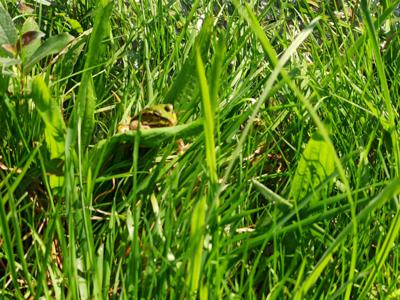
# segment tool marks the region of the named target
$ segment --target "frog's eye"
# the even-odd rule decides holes
[[[167,105],[166,104],[164,108],[166,112],[172,112],[173,110],[173,106],[170,104]]]

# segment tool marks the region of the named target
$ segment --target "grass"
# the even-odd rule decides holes
[[[396,299],[400,294],[400,252],[398,243],[400,226],[400,158],[398,117],[400,44],[399,27],[400,1],[295,1],[231,1],[51,1],[26,1],[26,7],[3,0],[0,12],[0,62],[2,69],[0,80],[0,265],[1,297],[7,299],[104,299],[165,298],[334,299],[375,298]],[[157,103],[172,103],[178,118],[178,126],[118,133],[118,124],[142,109]],[[180,138],[188,147],[181,152],[177,145]]]

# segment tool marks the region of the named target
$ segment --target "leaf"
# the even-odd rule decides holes
[[[1,4],[0,5],[0,45],[4,44],[8,44],[15,45],[18,39],[18,34],[11,17]]]
[[[18,45],[22,45],[20,46],[25,47],[31,44],[37,39],[44,36],[44,33],[40,31],[36,31],[32,30],[34,31],[29,31],[24,33],[21,38],[21,44],[16,44]]]
[[[50,91],[43,79],[44,78],[37,76],[32,83],[32,96],[39,114],[45,125],[45,138],[47,147],[50,153],[51,159],[62,158],[65,150],[65,124],[61,113],[61,109],[52,96],[51,97]]]
[[[15,65],[17,65],[21,63],[20,59],[0,57],[0,66],[2,66],[2,74],[5,75],[14,76],[16,75],[12,69],[11,67]],[[12,70],[9,70],[10,69]]]
[[[21,35],[19,39],[16,44],[17,51],[22,59],[23,63],[29,59],[36,50],[40,47],[41,43],[41,37],[45,35],[41,32],[39,27],[33,17],[27,18],[22,27],[20,33]]]
[[[43,79],[44,78],[37,76],[32,83],[32,96],[39,114],[45,125],[45,139],[47,148],[50,154],[50,158],[55,162],[64,158],[65,144],[65,135],[66,127],[61,113],[61,109],[51,96],[50,91]],[[50,175],[50,186],[54,189],[61,190],[64,182],[64,177],[55,175]]]
[[[86,44],[87,39],[88,31],[79,36],[75,38],[61,51],[59,55],[58,55],[52,59],[51,64],[55,63],[55,67],[53,70],[53,75],[58,78],[65,78],[70,76],[74,72],[74,68]]]
[[[212,184],[217,184],[217,169],[214,134],[215,136],[215,126],[213,110],[213,106],[211,102],[209,88],[206,77],[205,70],[201,57],[200,48],[197,48],[196,57],[196,63],[199,82],[201,91],[204,122],[205,143],[206,149],[206,162],[207,162],[210,180]]]
[[[24,69],[25,73],[29,72],[34,65],[42,59],[47,56],[59,53],[62,50],[67,46],[69,42],[73,40],[73,37],[67,33],[64,33],[59,35],[53,36],[44,41],[44,43],[30,56],[28,61],[25,62]]]
[[[11,44],[3,44],[1,47],[14,57],[17,55],[17,47],[15,45]]]
[[[317,131],[309,141],[306,146],[302,155],[292,182],[290,191],[289,198],[296,201],[302,199],[311,192],[315,193],[311,201],[316,201],[321,195],[314,192],[334,171],[334,154],[330,149],[329,145]],[[327,192],[329,188],[325,188],[325,192]]]
[[[0,96],[3,96],[6,92],[8,89],[10,76],[6,76],[1,73],[0,74]]]
[[[79,33],[82,33],[83,31],[83,29],[81,25],[77,20],[67,17],[65,17],[66,20],[70,25],[72,29]]]
[[[170,127],[155,128],[143,130],[140,131],[140,145],[148,148],[157,147],[164,142],[174,139],[182,138],[197,135],[203,130],[203,120],[200,119],[188,124],[186,124]],[[101,167],[105,158],[112,154],[117,144],[128,143],[132,144],[135,142],[138,131],[131,131],[123,133],[117,134],[107,139],[100,140],[89,152],[90,160],[96,162],[97,168]]]

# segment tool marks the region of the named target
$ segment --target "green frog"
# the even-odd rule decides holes
[[[165,127],[171,127],[177,125],[177,117],[172,104],[158,104],[145,108],[126,123],[120,123],[118,126],[118,133],[122,133],[130,131],[138,130],[138,128],[145,130],[145,129]],[[140,121],[140,126],[138,125]]]

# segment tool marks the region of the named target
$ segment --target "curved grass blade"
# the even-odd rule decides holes
[[[243,132],[238,148],[235,151],[234,156],[237,157],[240,153],[240,148],[244,141],[243,136],[246,136],[251,126],[252,121],[263,103],[268,96],[274,82],[279,74],[302,103],[305,107],[316,125],[322,137],[328,144],[334,156],[334,161],[340,177],[344,185],[350,207],[352,220],[353,236],[353,244],[349,279],[350,283],[354,277],[355,268],[357,256],[357,231],[358,233],[356,214],[356,207],[351,193],[350,184],[348,180],[343,166],[336,152],[327,130],[318,115],[310,100],[314,94],[307,99],[296,85],[290,78],[288,72],[284,69],[284,65],[294,51],[311,32],[319,19],[315,19],[311,23],[295,40],[289,48],[279,60],[277,54],[268,39],[256,17],[249,6],[245,4],[246,10],[243,9],[237,0],[233,0],[233,3],[238,10],[241,16],[246,20],[253,31],[260,41],[267,55],[269,60],[275,68],[267,82],[264,91],[256,105],[250,121]],[[226,180],[232,168],[234,162],[231,162],[224,177]]]
[[[93,31],[90,38],[85,64],[85,70],[83,73],[76,102],[74,108],[70,122],[70,127],[74,129],[72,133],[76,136],[80,132],[80,148],[85,150],[92,137],[92,133],[94,126],[94,115],[96,100],[92,76],[93,69],[96,65],[103,37],[108,29],[110,24],[110,18],[114,1],[104,0],[99,1],[95,16]]]
[[[203,60],[206,56],[210,47],[212,24],[213,23],[211,18],[206,18],[204,21],[200,32],[196,38],[194,49],[186,60],[165,97],[165,103],[170,103],[177,104],[176,107],[191,107],[192,102],[199,93],[199,86],[198,77],[196,69],[196,47],[200,47],[201,56]]]
[[[396,167],[396,176],[399,176],[400,172],[400,153],[399,138],[397,133],[396,124],[396,116],[394,108],[392,104],[383,62],[381,57],[380,48],[378,40],[376,31],[369,11],[368,4],[366,0],[361,0],[361,9],[363,13],[366,26],[369,36],[372,42],[372,48],[374,55],[380,83],[382,92],[384,97],[384,102],[388,117],[387,122],[382,116],[380,119],[381,123],[385,123],[388,122],[388,131],[390,132],[393,149],[393,154],[395,159]]]
[[[391,224],[389,231],[384,241],[381,246],[380,250],[376,256],[376,262],[370,272],[369,276],[359,297],[361,299],[365,298],[366,295],[370,289],[376,277],[380,272],[381,269],[389,254],[400,231],[400,209],[397,209],[396,213]]]
[[[299,289],[296,293],[295,299],[301,299],[308,292],[311,287],[318,279],[320,275],[326,266],[330,261],[334,253],[347,236],[351,233],[353,224],[351,223],[346,226],[336,238],[330,246],[325,252],[317,264],[314,269],[308,277],[304,282],[300,290]],[[400,193],[400,178],[396,178],[389,183],[379,195],[378,195],[367,204],[356,217],[358,222],[362,221],[372,212],[376,209],[380,207],[389,200]]]
[[[15,287],[16,294],[22,299],[23,298],[20,292],[20,286],[18,282],[21,278],[18,277],[17,270],[18,268],[12,242],[13,238],[16,244],[17,253],[21,261],[22,268],[25,278],[25,280],[31,293],[34,293],[33,283],[28,268],[22,243],[22,236],[20,230],[21,226],[18,221],[18,217],[17,210],[13,193],[19,185],[26,174],[31,164],[38,153],[39,147],[37,147],[31,154],[17,178],[10,187],[8,184],[8,176],[0,183],[0,186],[4,185],[7,187],[7,191],[5,195],[0,194],[0,231],[3,238],[5,252],[11,272],[11,278]],[[9,227],[6,214],[7,210],[5,206],[8,201],[11,214],[11,218],[14,229],[12,232]]]
[[[202,258],[202,253],[204,237],[205,225],[206,199],[205,197],[202,197],[200,201],[196,204],[193,210],[191,221],[190,239],[190,243],[191,247],[189,247],[193,252],[190,256],[188,267],[188,273],[187,284],[189,288],[190,294],[190,298],[194,297],[197,293],[201,276],[201,272],[202,268],[201,264]]]

